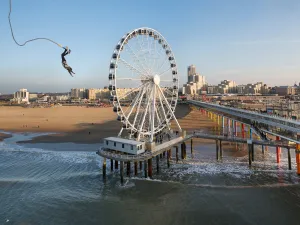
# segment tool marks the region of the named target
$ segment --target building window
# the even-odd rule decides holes
[[[116,142],[114,142],[114,146],[116,147]]]
[[[106,141],[106,145],[108,145],[108,141]]]
[[[131,150],[133,150],[133,145],[131,145]]]
[[[122,144],[122,148],[124,148],[124,144]]]

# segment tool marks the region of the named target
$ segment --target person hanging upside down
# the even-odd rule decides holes
[[[68,49],[68,47],[62,47],[65,49],[63,53],[61,55],[62,59],[62,63],[63,67],[67,70],[72,77],[74,76],[71,74],[75,74],[72,69],[67,63],[66,58],[65,60],[65,56],[71,53],[71,51],[72,50]]]

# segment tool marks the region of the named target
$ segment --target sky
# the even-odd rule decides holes
[[[206,0],[185,1],[157,0],[148,1],[136,0],[121,1],[77,0],[12,0],[13,8],[11,18],[16,39],[20,42],[37,37],[45,37],[50,38],[65,46],[69,46],[72,52],[67,58],[68,64],[72,66],[76,74],[73,79],[62,66],[60,56],[62,49],[47,41],[37,41],[29,43],[25,47],[20,47],[15,44],[11,36],[8,20],[9,0],[0,0],[0,93],[11,93],[21,88],[26,88],[32,92],[68,92],[72,87],[99,88],[108,85],[108,73],[111,56],[115,46],[123,35],[133,29],[146,26],[158,30],[167,40],[175,55],[179,72],[179,79],[181,84],[187,82],[187,65],[196,64],[197,72],[205,76],[209,84],[217,84],[224,79],[233,80],[240,84],[245,84],[261,81],[271,86],[278,85],[293,85],[295,81],[300,82],[300,0]]]

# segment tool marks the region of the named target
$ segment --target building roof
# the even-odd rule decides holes
[[[104,138],[104,140],[112,141],[120,143],[135,145],[139,145],[144,143],[143,142],[132,140],[123,138],[113,137],[107,137],[109,138]]]

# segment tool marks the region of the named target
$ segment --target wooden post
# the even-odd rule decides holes
[[[134,172],[135,176],[137,176],[138,170],[138,163],[136,162],[134,162]]]
[[[178,147],[178,146],[175,146],[176,150],[176,162],[177,164],[179,160]]]
[[[106,178],[106,158],[103,158],[103,169],[102,167],[103,171],[103,180],[107,179]]]
[[[121,183],[122,187],[124,184],[124,165],[123,161],[120,161],[120,171]]]
[[[113,159],[111,159],[111,164],[110,162],[111,170],[112,172],[113,170]]]
[[[290,171],[292,169],[291,164],[291,159],[290,148],[287,148],[288,154],[288,167]]]
[[[165,158],[166,152],[164,150],[163,154],[163,158]]]
[[[144,163],[144,175],[146,179],[148,176],[147,162],[147,160],[145,160]]]
[[[216,144],[216,160],[219,161],[219,141],[217,140],[215,140]]]
[[[159,155],[157,155],[156,158],[156,162],[157,174],[159,174]]]
[[[262,153],[264,156],[265,152],[264,149],[265,151],[265,146],[263,144],[262,147]]]
[[[148,159],[148,175],[151,179],[152,177],[152,158]]]
[[[167,150],[167,165],[169,169],[170,166],[170,150]]]

